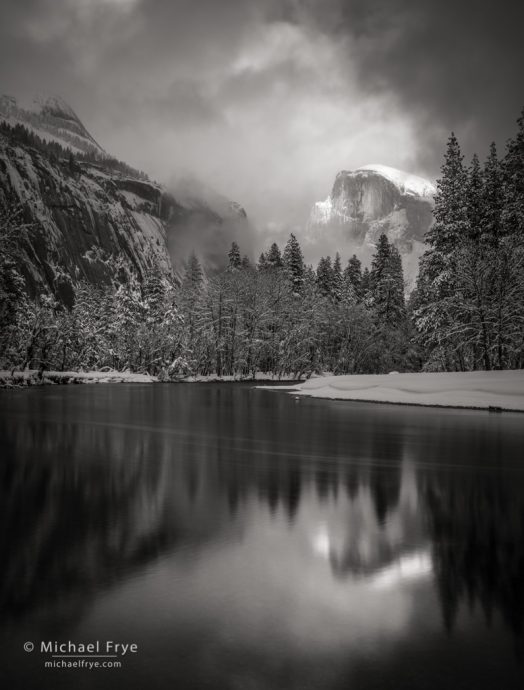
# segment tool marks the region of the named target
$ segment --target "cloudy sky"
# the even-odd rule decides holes
[[[438,175],[444,143],[451,128],[457,133],[468,156],[476,149],[482,157],[493,138],[501,147],[515,129],[515,121],[524,102],[523,76],[522,2],[508,0],[153,0],[0,0],[0,91],[25,99],[36,93],[59,94],[70,103],[98,141],[110,152],[165,182],[179,173],[192,173],[243,205],[260,227],[272,221],[289,225],[301,222],[313,200],[326,197],[337,171],[376,161],[433,178]]]

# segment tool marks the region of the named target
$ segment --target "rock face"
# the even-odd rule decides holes
[[[44,287],[50,289],[65,303],[72,301],[71,281],[83,278],[95,283],[109,279],[107,257],[119,257],[142,278],[154,264],[166,274],[180,273],[185,257],[194,250],[201,255],[204,265],[215,267],[221,254],[226,255],[232,232],[239,234],[248,230],[247,214],[240,206],[218,196],[212,200],[199,196],[198,186],[193,185],[193,197],[183,196],[179,199],[164,187],[147,179],[145,175],[113,159],[98,145],[69,106],[59,99],[48,99],[37,104],[33,110],[20,108],[12,98],[0,97],[0,170],[0,216],[17,212],[28,226],[23,241],[25,258],[23,269],[29,292],[34,295]]]
[[[311,212],[307,229],[307,241],[314,244],[332,234],[332,240],[338,242],[341,250],[348,247],[365,258],[373,251],[379,236],[383,233],[397,246],[403,258],[404,267],[408,280],[412,282],[416,269],[416,262],[423,250],[424,235],[432,222],[433,197],[435,193],[435,187],[425,179],[382,165],[368,165],[353,171],[340,171],[336,177],[331,194],[325,201],[317,202]]]
[[[93,164],[80,164],[72,170],[67,160],[53,160],[33,148],[13,143],[8,137],[0,135],[0,207],[19,210],[28,226],[23,242],[26,259],[22,267],[30,293],[34,294],[44,287],[49,288],[65,302],[71,301],[71,280],[84,278],[94,283],[108,279],[107,267],[103,259],[108,256],[120,257],[142,277],[151,265],[158,264],[166,274],[172,270],[166,242],[166,220],[177,211],[176,202],[168,198],[162,189],[152,184],[110,174]]]

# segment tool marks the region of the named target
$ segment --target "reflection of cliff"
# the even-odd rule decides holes
[[[324,401],[297,402],[286,396],[258,392],[244,386],[159,386],[134,387],[132,395],[125,386],[48,389],[0,398],[0,446],[4,455],[0,473],[0,548],[4,561],[0,606],[3,615],[19,615],[69,598],[75,611],[99,588],[114,583],[177,548],[178,566],[224,541],[250,540],[254,521],[271,524],[271,531],[290,530],[300,547],[324,560],[326,568],[342,583],[358,577],[390,586],[406,576],[425,574],[433,564],[445,620],[450,627],[462,602],[481,604],[488,618],[498,610],[514,632],[522,630],[524,607],[521,585],[524,580],[524,495],[519,480],[522,432],[503,416],[399,408],[329,404]]]
[[[0,551],[4,557],[0,602],[2,615],[15,615],[45,603],[83,593],[87,594],[122,578],[132,571],[182,542],[204,542],[219,529],[218,514],[193,507],[193,520],[188,520],[189,491],[171,471],[166,440],[159,436],[111,427],[41,424],[30,422],[16,425],[14,430],[0,424],[0,439],[5,458],[0,477]]]
[[[524,492],[513,485],[515,477],[488,475],[459,479],[451,475],[433,478],[425,482],[424,496],[427,507],[433,550],[434,569],[446,627],[452,629],[460,605],[481,606],[488,622],[497,610],[514,634],[522,635],[524,622]]]
[[[329,558],[333,572],[338,578],[355,577],[368,577],[399,561],[404,556],[419,549],[427,540],[424,526],[420,519],[414,473],[411,466],[393,464],[388,468],[373,467],[368,477],[362,476],[360,486],[354,491],[344,518],[342,530],[333,530],[330,537]]]

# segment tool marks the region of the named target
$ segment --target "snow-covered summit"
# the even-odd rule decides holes
[[[317,201],[311,210],[304,237],[311,250],[317,244],[324,252],[326,244],[346,253],[355,252],[365,262],[369,261],[381,234],[385,234],[399,250],[403,258],[405,276],[409,284],[413,283],[416,274],[418,258],[424,250],[425,235],[433,220],[432,212],[434,200],[435,188],[431,181],[382,164],[369,164],[354,170],[342,170],[336,175],[330,195],[324,201]]]
[[[53,96],[39,95],[26,103],[8,95],[0,95],[0,120],[6,122],[11,126],[22,125],[45,141],[54,141],[74,151],[95,153],[102,156],[107,155],[86,128],[69,104],[59,96]]]
[[[436,192],[435,186],[429,181],[424,178],[408,173],[392,167],[379,164],[367,164],[355,170],[355,174],[363,172],[374,172],[384,177],[397,186],[402,193],[409,194],[421,197],[433,197]]]
[[[52,114],[65,119],[70,119],[80,123],[80,120],[70,105],[61,97],[57,95],[48,96],[40,94],[34,98],[32,102],[35,112],[39,112],[43,114],[47,113]]]

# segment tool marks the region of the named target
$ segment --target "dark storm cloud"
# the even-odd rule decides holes
[[[333,36],[342,34],[351,37],[349,59],[355,64],[361,85],[367,91],[388,91],[397,95],[405,109],[417,118],[421,160],[432,171],[436,171],[442,152],[441,134],[455,129],[469,155],[475,150],[485,154],[491,139],[502,145],[515,132],[515,122],[524,104],[524,4],[518,0],[335,0],[327,3],[299,2],[292,3],[290,16],[301,22],[306,18]]]
[[[454,128],[468,152],[484,153],[492,138],[501,144],[511,134],[522,103],[522,3],[457,0],[245,0],[2,0],[0,7],[0,91],[27,97],[40,91],[60,94],[71,103],[92,133],[109,151],[165,181],[186,170],[243,204],[260,226],[270,223],[275,234],[303,220],[312,201],[327,195],[336,171],[376,161],[428,175],[437,175],[446,136]]]

